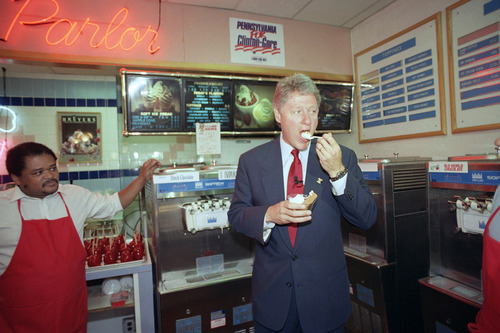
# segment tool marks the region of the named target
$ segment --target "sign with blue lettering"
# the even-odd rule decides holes
[[[438,38],[442,33],[440,12],[375,45],[355,55],[355,70],[357,89],[360,96],[358,106],[359,137],[360,143],[391,140],[444,134],[446,128],[443,84],[442,45],[438,42]]]
[[[363,178],[366,180],[381,180],[381,171],[363,171]]]
[[[447,35],[448,49],[451,50],[449,59],[450,65],[450,107],[452,123],[452,133],[457,133],[496,129],[500,129],[500,42],[499,38],[500,32],[500,0],[471,0],[458,2],[446,8],[447,26],[452,28]]]
[[[234,178],[230,180],[208,179],[200,179],[196,181],[191,181],[172,183],[162,183],[157,185],[157,191],[158,197],[165,193],[174,192],[185,192],[198,191],[217,190],[230,189],[234,188],[235,182]]]
[[[468,170],[468,173],[459,173],[433,172],[429,172],[429,178],[431,183],[439,183],[458,184],[481,185],[496,186],[500,185],[500,170]]]
[[[461,188],[461,186],[449,186],[452,185],[474,185],[491,186],[495,189],[500,183],[500,165],[494,170],[478,170],[478,167],[471,167],[467,161],[429,161],[428,166],[429,180],[432,187],[448,187]]]

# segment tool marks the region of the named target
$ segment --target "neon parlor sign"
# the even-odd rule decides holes
[[[125,27],[125,22],[127,18],[129,10],[125,8],[120,9],[109,22],[102,23],[98,23],[94,21],[89,17],[83,20],[76,20],[68,18],[56,18],[60,8],[59,3],[55,0],[49,0],[54,10],[51,14],[39,20],[31,21],[21,20],[21,16],[32,0],[26,0],[15,16],[12,19],[7,31],[4,36],[0,36],[0,41],[7,42],[13,29],[19,24],[25,27],[45,25],[48,26],[45,36],[45,42],[50,45],[59,45],[72,46],[77,40],[81,39],[84,32],[92,34],[89,41],[89,47],[96,48],[102,46],[109,50],[119,48],[125,51],[131,50],[146,43],[140,43],[148,37],[147,51],[152,54],[158,51],[160,47],[154,45],[158,35],[158,31],[152,29],[150,24],[144,31],[132,26]],[[16,0],[11,0],[11,2],[16,2]]]
[[[6,151],[7,147],[7,139],[3,139],[5,140],[2,143],[0,140],[0,157],[2,157],[4,152]]]
[[[2,106],[0,106],[0,115],[2,114],[4,110],[7,112],[7,119],[10,113],[11,119],[11,123],[9,126],[7,121],[6,123],[7,127],[8,128],[4,128],[0,127],[0,132],[9,133],[13,132],[16,128],[16,114],[10,109],[6,107]],[[5,140],[2,142],[0,140],[0,158],[6,150],[7,148],[7,139],[3,139]]]

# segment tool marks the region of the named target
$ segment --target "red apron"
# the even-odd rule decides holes
[[[489,235],[488,229],[490,224],[494,217],[499,212],[500,208],[499,206],[489,218],[483,237],[483,257],[482,261],[483,289],[483,303],[482,308],[477,315],[476,319],[476,323],[471,323],[468,325],[469,331],[473,332],[496,333],[500,332],[500,261],[499,257],[500,253],[500,243]]]
[[[87,320],[87,290],[85,276],[85,265],[86,253],[64,200],[60,194],[66,208],[67,216],[54,220],[43,219],[35,220],[24,220],[21,213],[21,199],[17,202],[22,221],[22,229],[19,241],[10,263],[4,273],[0,278],[0,332],[5,333],[13,332],[20,333],[46,332],[55,333],[86,332]]]

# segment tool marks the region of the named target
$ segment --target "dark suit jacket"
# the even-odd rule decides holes
[[[309,155],[304,193],[314,190],[318,197],[312,213],[312,221],[299,225],[295,246],[292,247],[288,234],[287,226],[276,225],[267,241],[263,241],[263,223],[265,214],[269,206],[285,200],[280,143],[279,138],[264,144],[245,153],[240,157],[236,179],[235,192],[228,214],[231,225],[238,231],[257,240],[252,280],[253,317],[260,324],[273,330],[279,330],[284,325],[289,308],[292,288],[295,290],[300,321],[304,332],[324,332],[329,331],[345,323],[351,313],[347,272],[343,248],[341,229],[341,215],[350,223],[364,229],[369,228],[376,220],[376,207],[374,199],[362,176],[355,153],[346,147],[341,146],[343,164],[348,170],[346,189],[344,195],[334,196],[328,174],[322,169],[315,151],[316,143],[312,142]]]

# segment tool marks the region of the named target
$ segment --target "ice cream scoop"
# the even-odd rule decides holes
[[[306,206],[306,209],[312,209],[312,205],[316,202],[317,196],[317,194],[312,190],[311,190],[308,195],[304,194],[293,194],[288,196],[288,200],[290,203],[303,204]]]
[[[167,111],[170,110],[173,98],[172,94],[169,88],[160,81],[157,81],[152,88],[149,85],[147,93],[143,98],[145,103],[146,108],[153,108],[156,110],[163,110]]]
[[[308,140],[311,140],[315,138],[319,138],[319,136],[315,136],[311,135],[311,133],[309,131],[305,131],[301,133],[301,137]]]

